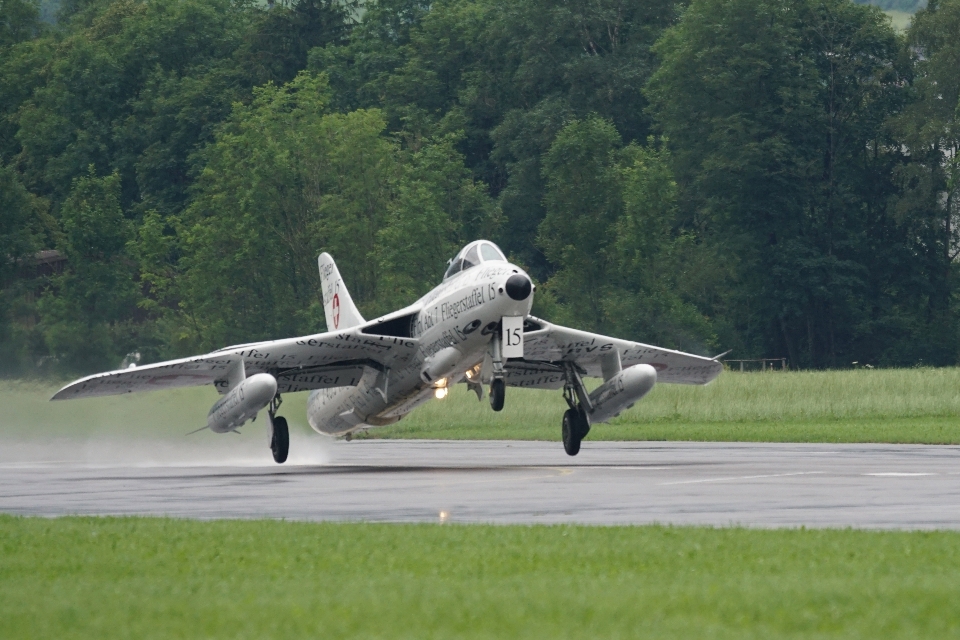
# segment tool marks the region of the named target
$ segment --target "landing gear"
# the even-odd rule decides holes
[[[286,419],[275,415],[282,402],[279,392],[271,401],[268,407],[268,414],[271,427],[270,446],[273,457],[276,463],[281,464],[287,460],[289,449],[289,433]]]
[[[503,409],[505,400],[505,386],[503,360],[499,332],[493,332],[490,345],[490,351],[493,373],[490,390],[490,403],[493,410],[498,412]]]
[[[490,403],[493,410],[498,412],[503,409],[505,401],[505,381],[501,378],[495,378],[491,381],[490,394]]]
[[[562,424],[562,439],[565,452],[571,456],[579,454],[582,439],[586,437],[590,430],[588,411],[592,409],[588,395],[578,372],[573,363],[567,362],[564,366],[564,377],[565,381],[563,396],[570,408],[564,413]]]
[[[282,417],[277,417],[273,419],[273,432],[271,440],[271,449],[275,462],[282,464],[287,460],[289,448],[289,433],[286,419]]]
[[[562,424],[562,439],[565,452],[570,456],[574,456],[578,454],[580,449],[582,439],[589,433],[590,428],[589,423],[585,415],[579,407],[575,409],[568,409],[564,414]]]

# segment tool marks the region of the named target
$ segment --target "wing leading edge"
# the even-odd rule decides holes
[[[230,371],[241,359],[247,376],[259,373],[269,373],[277,377],[279,392],[288,392],[356,385],[366,368],[385,369],[404,364],[416,353],[417,339],[365,334],[362,326],[343,331],[229,347],[209,354],[88,376],[63,387],[51,399],[56,400],[113,395],[133,392],[213,384],[223,391]]]
[[[715,359],[568,328],[531,317],[524,325],[524,357],[522,361],[509,361],[506,366],[506,383],[512,386],[558,389],[563,386],[561,362],[572,361],[590,377],[602,377],[602,357],[615,351],[619,352],[623,368],[639,364],[648,364],[657,369],[657,382],[700,385],[709,383],[722,372],[723,365]]]

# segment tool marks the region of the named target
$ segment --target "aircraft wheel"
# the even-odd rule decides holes
[[[580,417],[579,412],[569,408],[563,415],[562,426],[562,439],[565,452],[570,456],[574,456],[579,453],[582,436],[581,435]]]
[[[581,440],[587,436],[591,427],[584,408],[581,404],[577,410],[578,424],[578,433]]]
[[[271,449],[275,462],[282,464],[287,460],[289,448],[289,433],[286,419],[282,417],[274,417],[273,422],[273,435],[271,441]]]
[[[490,393],[490,402],[491,406],[494,411],[500,411],[503,409],[505,401],[505,380],[497,378],[491,382]]]

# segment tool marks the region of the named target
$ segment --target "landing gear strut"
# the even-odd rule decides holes
[[[493,410],[498,412],[503,409],[505,401],[505,384],[503,362],[499,331],[493,333],[490,345],[491,358],[493,371],[493,375],[490,388],[490,403]]]
[[[580,376],[573,363],[565,363],[564,372],[565,382],[563,396],[569,407],[564,414],[562,422],[562,439],[565,452],[573,457],[579,453],[582,439],[590,432],[590,424],[587,412],[591,407],[589,398]]]
[[[286,419],[275,415],[282,401],[279,392],[271,402],[268,408],[269,421],[271,426],[271,431],[270,446],[275,462],[281,464],[287,460],[289,449],[289,433]]]

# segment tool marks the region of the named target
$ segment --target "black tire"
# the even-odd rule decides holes
[[[581,440],[587,436],[591,427],[584,408],[581,404],[578,408],[578,433]]]
[[[498,412],[503,409],[505,401],[505,380],[497,378],[491,382],[490,393],[490,403],[493,410]]]
[[[273,418],[273,435],[271,441],[271,449],[275,463],[282,464],[287,460],[289,448],[289,433],[286,419],[278,416]]]
[[[580,419],[579,412],[569,408],[563,415],[562,426],[562,439],[565,452],[571,456],[576,456],[579,452],[580,448],[581,438],[579,434],[580,430]]]

